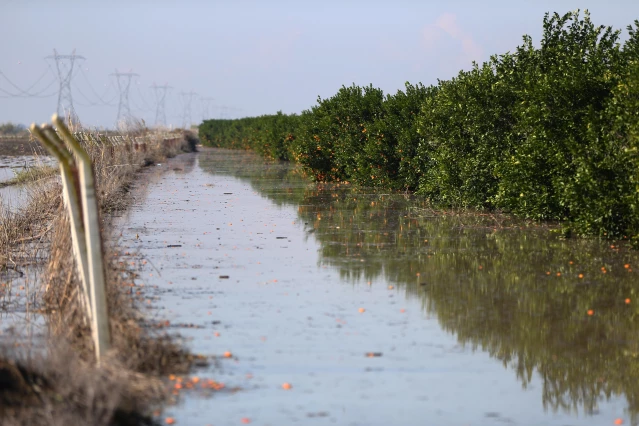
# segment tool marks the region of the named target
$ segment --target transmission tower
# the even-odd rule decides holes
[[[173,88],[167,84],[159,86],[154,83],[151,87],[154,90],[156,102],[156,111],[155,124],[158,125],[166,126],[166,120],[165,105],[166,97],[168,90]]]
[[[117,71],[111,75],[115,76],[117,81],[120,96],[119,100],[117,118],[115,123],[120,123],[121,120],[130,121],[132,117],[129,104],[129,91],[131,83],[132,78],[139,75],[131,72],[121,73]]]
[[[70,55],[59,55],[54,48],[54,55],[46,57],[45,59],[54,59],[56,64],[57,74],[58,72],[59,85],[57,109],[57,114],[62,117],[67,116],[75,122],[77,118],[73,104],[73,101],[71,89],[71,82],[76,61],[82,60],[86,59],[82,56],[75,54],[75,48]]]
[[[212,118],[212,117],[209,112],[210,110],[211,102],[215,99],[211,97],[201,97],[200,99],[202,111],[202,121]]]
[[[243,111],[243,109],[230,106],[226,105],[222,105],[213,107],[220,110],[219,119],[230,119],[229,111],[230,112],[232,112],[235,117],[235,113],[239,113],[239,112]]]
[[[183,116],[183,123],[182,127],[185,129],[189,129],[192,123],[191,111],[192,99],[198,94],[192,91],[187,93],[185,92],[181,92],[180,95],[182,99],[184,107]]]

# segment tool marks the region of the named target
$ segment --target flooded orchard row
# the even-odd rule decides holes
[[[154,316],[189,339],[188,346],[198,353],[220,356],[217,365],[197,374],[225,384],[223,390],[206,399],[197,392],[183,392],[179,404],[166,410],[179,424],[196,425],[279,424],[402,425],[441,424],[604,425],[637,423],[639,408],[639,327],[637,303],[639,256],[604,241],[560,239],[551,229],[489,215],[455,215],[432,210],[417,197],[358,190],[343,186],[311,184],[286,163],[269,163],[249,153],[207,149],[199,154],[181,156],[168,165],[172,169],[151,179],[145,199],[133,209],[123,225],[122,245],[148,259],[136,284],[144,284]]]

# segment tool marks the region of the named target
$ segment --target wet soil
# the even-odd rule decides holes
[[[35,153],[41,156],[44,155],[48,155],[44,149],[36,142],[29,139],[29,137],[8,137],[0,137],[0,156],[31,156]]]
[[[267,162],[249,153],[206,149],[202,153],[183,155],[148,172],[147,193],[123,220],[121,245],[145,259],[137,285],[143,286],[151,315],[189,340],[187,344],[195,352],[219,357],[219,364],[196,374],[225,384],[224,390],[206,398],[199,392],[183,392],[179,404],[164,412],[183,425],[292,424],[386,425],[448,424],[453,425],[593,425],[636,424],[639,411],[639,281],[633,268],[639,268],[639,255],[609,241],[561,239],[552,227],[520,222],[501,216],[435,211],[417,197],[366,191],[335,185],[314,185],[301,178],[289,164]]]

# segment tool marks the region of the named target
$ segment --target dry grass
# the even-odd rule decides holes
[[[59,171],[57,167],[45,165],[40,165],[38,166],[28,167],[23,170],[16,172],[15,176],[9,180],[0,183],[0,187],[10,186],[14,185],[30,183],[45,179],[51,178],[58,175]]]
[[[113,425],[133,425],[152,424],[149,410],[160,405],[165,397],[164,385],[160,379],[137,373],[119,365],[117,360],[110,360],[97,368],[78,357],[76,351],[69,346],[59,345],[50,348],[46,355],[35,355],[21,361],[6,361],[10,356],[4,355],[5,361],[0,361],[0,417],[3,425]]]
[[[61,199],[61,190],[58,178],[36,182],[26,206],[16,213],[0,212],[0,262],[10,268],[18,257],[46,259],[47,265],[40,279],[42,298],[36,302],[45,309],[50,334],[59,344],[48,344],[46,355],[22,355],[12,350],[0,355],[0,423],[45,425],[80,424],[104,425],[115,424],[148,424],[150,411],[165,398],[159,377],[169,373],[187,372],[194,358],[171,338],[146,326],[131,292],[133,273],[120,258],[117,247],[105,246],[108,304],[112,345],[108,358],[99,368],[95,367],[91,332],[79,302],[80,283],[73,259],[68,218]],[[87,150],[93,159],[102,220],[103,241],[111,241],[108,214],[127,208],[132,180],[143,166],[162,161],[194,146],[193,138],[178,133],[173,143],[161,144],[154,135],[138,128],[136,146],[86,143]]]

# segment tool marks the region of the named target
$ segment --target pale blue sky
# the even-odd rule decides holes
[[[545,11],[564,13],[578,8],[590,10],[594,22],[622,29],[639,17],[639,1],[622,0],[494,1],[392,1],[364,0],[283,1],[150,0],[146,1],[0,0],[0,71],[19,87],[27,89],[48,69],[44,57],[52,54],[55,47],[60,54],[75,52],[86,57],[72,84],[76,111],[85,125],[113,126],[118,106],[92,106],[109,86],[104,101],[116,98],[115,79],[108,75],[117,70],[138,72],[130,96],[132,113],[152,124],[155,118],[152,84],[168,84],[174,87],[167,99],[167,122],[180,126],[182,122],[183,104],[178,93],[192,91],[203,97],[215,98],[209,108],[209,115],[216,117],[225,114],[230,117],[273,113],[279,110],[298,113],[312,106],[318,96],[330,97],[343,85],[371,83],[389,93],[402,89],[405,81],[433,84],[438,78],[447,79],[470,65],[472,60],[484,61],[492,54],[513,50],[521,41],[522,34],[530,34],[535,42],[539,41]],[[0,76],[0,122],[12,121],[25,124],[46,121],[56,109],[58,95],[46,98],[7,98],[3,91],[15,93],[16,89]],[[48,95],[57,91],[54,74],[50,71],[30,91]],[[192,121],[200,122],[203,112],[202,103],[197,97],[192,104]]]

